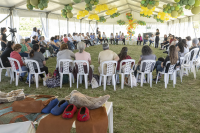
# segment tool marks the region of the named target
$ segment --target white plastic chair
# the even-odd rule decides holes
[[[150,87],[152,87],[152,72],[154,68],[156,61],[154,60],[144,60],[142,61],[141,62],[140,69],[137,73],[137,75],[136,79],[138,80],[138,76],[140,72],[141,76],[141,88],[143,85],[143,80],[146,73],[148,76],[147,80],[148,78],[148,84],[150,80]],[[144,71],[145,72],[142,71],[143,67],[144,66],[145,66]]]
[[[104,77],[104,92],[106,89],[106,84],[107,76],[112,76],[112,84],[114,87],[114,91],[116,91],[116,83],[115,78],[117,63],[119,62],[115,61],[104,61],[100,67],[101,70],[99,82],[99,86],[101,86],[102,77]],[[104,65],[108,66],[107,67],[107,71],[105,75],[104,73]],[[113,74],[113,69],[114,69],[114,73]],[[115,63],[116,64],[116,68],[115,65]],[[115,70],[114,68],[115,67]]]
[[[63,74],[68,74],[69,75],[70,89],[72,86],[72,79],[74,84],[74,78],[72,72],[70,72],[70,64],[73,64],[73,60],[66,59],[62,59],[60,60],[59,61],[59,66],[60,80],[60,88],[62,88]],[[61,67],[61,62],[63,65],[63,67]]]
[[[40,87],[39,86],[39,82],[38,84],[39,80],[39,76],[40,74],[44,74],[46,78],[46,74],[45,71],[41,72],[40,69],[38,62],[34,60],[27,59],[26,61],[25,59],[26,64],[28,65],[29,71],[29,88],[31,85],[31,75],[34,74],[36,84],[36,88]],[[38,72],[37,73],[35,72],[34,63],[37,67]],[[45,81],[43,81],[43,85],[45,86],[46,85]]]
[[[182,83],[182,79],[183,75],[181,71],[181,67],[184,62],[184,57],[180,57],[180,66],[177,68],[176,68],[175,72],[176,70],[176,76],[178,71],[179,72],[181,81]],[[179,63],[179,62],[178,61],[178,63]]]
[[[4,67],[2,61],[0,57],[0,66],[1,64],[0,71],[0,81],[1,83],[1,78],[2,70],[8,70],[10,73],[11,80],[12,80],[12,71],[11,67]],[[10,85],[11,83],[12,81],[10,81]]]
[[[161,73],[160,70],[157,75],[156,83],[157,85],[158,78],[160,74],[163,74],[164,76],[165,88],[167,88],[167,85],[169,81],[169,75],[174,75],[172,76],[173,80],[173,87],[175,87],[176,80],[176,76],[175,65],[177,64],[171,65],[170,61],[168,61],[167,60],[166,65],[165,67],[164,65],[164,69]],[[168,66],[169,63],[170,65],[168,69],[168,72],[164,72],[166,71],[166,66]]]
[[[194,75],[195,80],[196,78],[195,64],[194,66],[193,63],[191,65],[191,62],[194,62],[190,60],[191,58],[191,52],[187,52],[189,53],[185,54],[183,64],[181,66],[181,71],[183,76],[184,70],[186,70],[186,74],[189,75],[188,72],[189,70],[193,70],[192,71]]]
[[[12,79],[14,82],[14,72],[16,76],[16,79],[15,77],[16,80],[16,86],[18,86],[19,75],[22,73],[28,72],[26,71],[22,71],[19,61],[13,58],[8,57],[8,59],[10,62],[12,70],[11,82],[12,84]],[[16,70],[15,61],[17,63],[19,70],[19,71]]]
[[[193,71],[194,75],[195,80],[196,79],[196,75],[195,66],[197,65],[195,65],[197,61],[198,57],[197,59],[197,56],[199,52],[199,48],[194,48],[196,49],[192,49],[190,52],[192,57],[192,52],[193,54],[193,56],[191,60],[190,59],[190,63],[191,71]],[[195,72],[194,73],[194,71],[195,71]]]
[[[47,49],[45,53],[47,58],[50,57],[51,53],[50,55],[49,49],[48,51]]]
[[[78,66],[77,81],[77,87],[78,89],[79,81],[79,75],[80,77],[80,83],[82,83],[82,76],[84,76],[85,84],[85,88],[88,89],[88,82],[89,68],[90,67],[88,61],[82,60],[75,60],[74,63],[75,64]],[[87,73],[84,72],[84,63],[86,63],[87,67]],[[76,67],[75,68],[76,70]]]
[[[123,60],[120,62],[120,66],[119,73],[117,73],[121,75],[121,89],[125,88],[124,87],[124,79],[125,75],[130,75],[131,81],[131,89],[133,87],[132,84],[132,75],[133,67],[135,64],[135,60],[133,59],[125,59],[127,60]],[[125,63],[124,66],[125,64],[124,72],[122,72],[122,64]],[[133,65],[131,68],[132,63]]]

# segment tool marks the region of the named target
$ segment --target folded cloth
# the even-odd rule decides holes
[[[41,113],[42,109],[46,106],[48,105],[51,100],[55,99],[55,97],[49,99],[44,101],[40,100],[35,100],[35,98],[32,98],[29,97],[25,98],[25,99],[21,101],[17,101],[13,102],[12,107],[13,107],[13,111],[17,112],[32,113]]]
[[[100,108],[92,110],[90,110],[90,118],[89,120],[85,122],[81,122],[77,120],[76,121],[76,133],[107,133],[108,125],[108,119],[106,111],[106,108],[104,107],[100,107]]]
[[[75,121],[77,116],[77,112],[76,112],[73,117],[74,118],[68,119],[66,119],[62,118],[62,115],[56,116],[55,116],[51,114],[50,114],[41,120],[37,129],[36,133],[70,133],[70,131],[72,127],[73,122]]]
[[[24,95],[23,89],[17,89],[19,90],[14,90],[8,93],[5,93],[0,91],[0,103],[11,102],[15,101],[22,100],[25,98],[25,93]]]

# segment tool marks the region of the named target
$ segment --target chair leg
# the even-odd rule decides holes
[[[101,86],[102,76],[100,74],[99,81],[99,86]]]
[[[165,82],[165,88],[167,88],[168,80],[168,75],[166,74],[164,74],[165,80],[164,78]]]
[[[150,82],[150,86],[152,89],[152,73],[148,74],[151,76],[149,76]]]
[[[144,73],[141,73],[141,81],[140,79],[141,83],[141,87],[143,87],[143,85]]]
[[[103,76],[104,80],[104,92],[106,89],[106,82],[107,76]]]
[[[18,73],[16,73],[16,86],[18,86],[18,83],[19,77]]]
[[[39,83],[38,79],[38,77],[39,79],[38,74],[35,74],[36,87],[37,88],[39,87],[38,83],[39,85],[38,81]]]
[[[0,69],[0,81],[1,83],[1,79],[2,69]]]
[[[138,77],[139,73],[137,73],[136,78],[136,82],[138,82]]]
[[[175,89],[176,79],[176,70],[173,74],[173,86]]]
[[[88,89],[88,75],[85,74],[84,76],[85,84],[85,88]]]
[[[80,75],[80,84],[82,84],[83,77],[84,76]]]
[[[112,75],[112,80],[114,87],[114,91],[116,91],[116,87],[115,78],[115,74]]]
[[[196,73],[195,66],[193,64],[192,69],[194,76],[195,80],[196,78]]]
[[[31,74],[29,72],[29,88],[31,85]]]
[[[132,74],[130,73],[131,86],[132,89],[133,87],[133,83],[132,78]]]
[[[75,83],[74,77],[72,73],[71,72],[73,83]]]
[[[79,80],[79,74],[77,74],[77,88],[78,90]]]
[[[70,89],[72,86],[72,82],[73,78],[72,80],[72,75],[73,74],[69,73],[69,77]]]
[[[150,78],[150,74],[148,72],[147,77],[147,82],[149,83]]]
[[[64,74],[60,73],[60,88],[62,88],[63,75]]]
[[[12,84],[12,80],[14,79],[12,72],[13,74],[12,69],[10,69],[10,75],[11,77],[10,84]]]
[[[125,88],[124,87],[124,74],[122,72],[121,77],[121,89]]]
[[[159,75],[159,71],[156,78],[156,85],[158,80]],[[164,76],[164,78],[165,78],[165,77]],[[164,80],[165,82],[165,79]]]

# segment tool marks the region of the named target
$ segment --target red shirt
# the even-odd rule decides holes
[[[22,65],[24,64],[21,57],[19,53],[15,51],[13,51],[12,53],[11,51],[10,57],[15,59],[19,61],[20,65],[20,66],[24,66]],[[20,69],[19,68],[16,62],[15,61],[16,70]]]
[[[66,43],[69,41],[67,40],[69,39],[65,38],[62,40]]]
[[[120,62],[122,61],[118,61],[117,70],[119,70],[120,66]],[[125,59],[132,59],[128,54]],[[122,63],[123,66],[125,63]],[[123,60],[124,60],[124,59],[123,58]],[[133,63],[132,64],[133,66]]]
[[[170,39],[170,45],[171,43],[171,42],[175,39]]]

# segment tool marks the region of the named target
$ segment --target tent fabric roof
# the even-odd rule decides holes
[[[152,18],[150,18],[140,17],[140,4],[141,0],[100,0],[99,4],[106,4],[110,7],[108,8],[116,7],[121,14],[129,12],[132,12],[134,19],[141,20],[147,22],[156,22],[156,20]],[[61,11],[65,5],[72,3],[73,3],[73,8],[72,12],[72,14],[73,12],[75,19],[78,12],[78,11],[86,9],[85,8],[85,4],[84,0],[83,0],[79,3],[74,3],[73,0],[49,0],[48,8],[44,9],[45,10],[34,9],[33,11],[40,12],[47,12],[53,14],[61,14]],[[12,7],[16,9],[28,10],[27,9],[26,4],[26,0],[1,0],[0,7],[6,7],[10,8]],[[99,13],[96,14],[100,16],[105,16],[106,19],[107,17],[107,23],[110,23],[115,22],[120,19],[123,20],[127,20],[124,16],[120,15],[119,17],[112,19],[104,13],[107,11],[103,11]],[[153,14],[157,14],[160,11],[162,11],[163,5],[166,4],[170,3],[174,3],[174,0],[160,0],[159,6],[157,7],[153,13]],[[182,18],[193,15],[191,12],[192,11],[186,10],[184,8],[184,16],[180,16],[179,18]],[[94,6],[92,11],[88,12],[91,14],[95,14],[95,6]],[[27,12],[22,12],[21,14],[22,16],[26,16]],[[28,15],[35,17],[34,16],[34,12],[31,14],[30,11]],[[87,16],[82,19],[88,20],[88,16]]]

